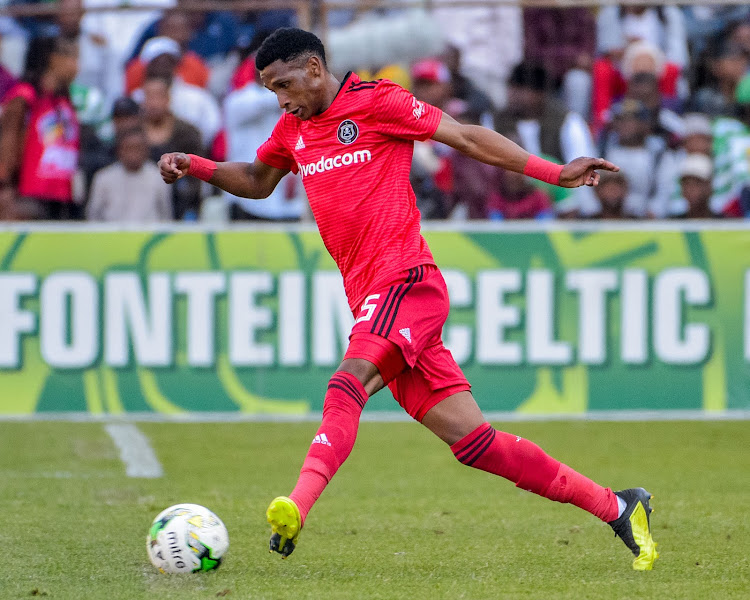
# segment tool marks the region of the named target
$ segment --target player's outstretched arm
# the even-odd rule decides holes
[[[599,175],[595,170],[619,171],[619,167],[601,158],[580,157],[563,166],[559,166],[532,155],[511,140],[492,130],[476,125],[461,124],[448,115],[444,113],[432,140],[444,143],[469,156],[485,163],[526,175],[564,187],[572,188],[584,185],[598,185]]]
[[[282,178],[287,174],[288,170],[278,169],[270,166],[257,159],[252,163],[230,162],[216,163],[207,159],[183,153],[168,153],[161,156],[158,164],[162,178],[166,183],[170,184],[185,176],[190,175],[208,182],[236,196],[259,199],[268,197]]]

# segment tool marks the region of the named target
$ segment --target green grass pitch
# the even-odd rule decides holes
[[[231,598],[358,599],[610,598],[723,599],[750,598],[750,421],[633,423],[573,422],[494,424],[535,441],[554,456],[612,488],[644,486],[655,495],[653,525],[661,556],[652,572],[632,572],[632,556],[606,525],[576,508],[553,503],[521,491],[505,480],[457,464],[448,448],[419,425],[411,423],[362,423],[355,450],[311,513],[296,552],[285,562],[267,552],[268,531],[263,512],[273,496],[290,493],[303,457],[317,427],[315,423],[140,424],[164,466],[165,476],[157,480],[130,479],[101,423],[0,422],[0,545],[3,550],[0,590],[2,600],[37,596],[78,600]],[[145,535],[154,515],[176,502],[198,502],[215,511],[227,525],[232,543],[224,565],[216,572],[186,576],[164,576],[152,569],[145,552]]]

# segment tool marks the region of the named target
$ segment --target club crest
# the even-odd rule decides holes
[[[358,137],[359,133],[358,126],[351,120],[348,119],[341,122],[338,128],[337,135],[338,140],[343,144],[352,144]]]

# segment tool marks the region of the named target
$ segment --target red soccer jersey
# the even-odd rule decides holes
[[[270,138],[258,150],[258,158],[267,165],[301,174],[315,220],[326,247],[341,271],[349,303],[353,311],[357,310],[367,293],[396,274],[422,264],[434,264],[432,255],[420,231],[420,216],[409,180],[414,140],[427,140],[435,133],[442,115],[440,110],[416,99],[410,92],[388,80],[362,81],[354,74],[348,74],[332,104],[321,114],[304,121],[285,113],[279,120]]]

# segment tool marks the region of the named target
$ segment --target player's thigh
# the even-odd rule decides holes
[[[418,421],[424,423],[425,416],[436,406],[442,403],[447,399],[462,392],[469,392],[470,386],[462,371],[453,358],[451,354],[444,346],[441,340],[438,338],[420,354],[414,366],[397,377],[389,386],[395,398],[408,414]]]
[[[445,398],[428,410],[422,420],[422,424],[429,429],[447,444],[452,445],[465,437],[484,423],[485,419],[470,391],[466,390],[455,393]]]

